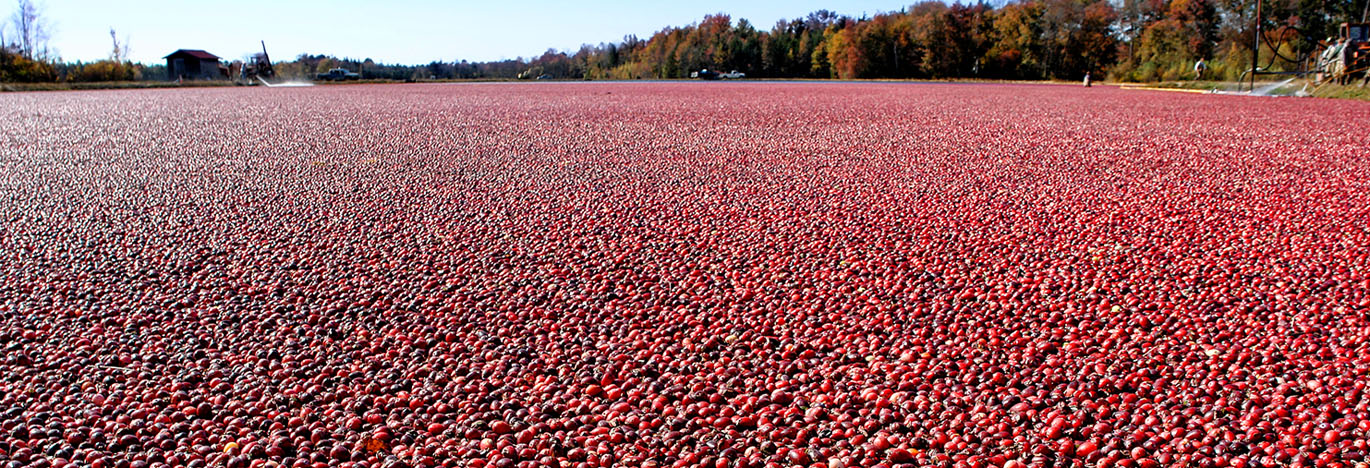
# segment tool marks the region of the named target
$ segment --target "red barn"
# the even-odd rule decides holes
[[[166,67],[168,80],[175,81],[180,79],[193,80],[206,80],[227,79],[227,70],[220,63],[219,57],[202,50],[180,49],[165,57],[167,63]]]

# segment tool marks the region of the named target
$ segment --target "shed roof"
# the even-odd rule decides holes
[[[205,60],[216,60],[221,58],[203,50],[189,49],[178,49],[178,50],[163,58],[170,58],[178,56],[188,56],[194,58]]]

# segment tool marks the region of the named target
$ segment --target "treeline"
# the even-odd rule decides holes
[[[96,82],[158,80],[165,80],[165,65],[146,66],[134,63],[127,59],[129,51],[127,38],[121,41],[113,29],[109,31],[112,47],[110,56],[106,59],[88,63],[82,62],[62,62],[48,44],[53,29],[37,2],[30,0],[18,0],[16,9],[7,22],[0,22],[0,82]]]
[[[1251,67],[1255,3],[1241,0],[1016,0],[999,6],[925,1],[902,10],[857,19],[822,10],[798,19],[780,21],[768,30],[758,29],[745,19],[734,22],[727,14],[709,15],[696,24],[662,29],[645,40],[629,35],[622,42],[582,46],[578,51],[549,51],[532,59],[482,63],[438,62],[417,66],[384,65],[307,55],[283,68],[300,67],[299,75],[324,71],[335,64],[359,70],[365,78],[424,79],[534,78],[544,76],[561,79],[680,79],[699,69],[738,70],[759,78],[828,78],[845,79],[906,78],[1079,79],[1085,74],[1125,81],[1156,81],[1194,78],[1194,63],[1201,58],[1208,60],[1209,79],[1234,80]],[[1311,55],[1321,47],[1320,40],[1336,36],[1338,23],[1362,16],[1367,0],[1262,0],[1263,18],[1259,66],[1266,71],[1306,70]]]
[[[552,51],[529,61],[527,75],[598,79],[680,78],[702,68],[744,71],[749,77],[861,79],[892,78],[1080,79],[1086,72],[1125,81],[1150,81],[1192,78],[1194,63],[1201,58],[1209,60],[1210,78],[1233,80],[1250,67],[1255,2],[1230,0],[1018,0],[998,6],[924,1],[906,9],[857,19],[822,10],[799,19],[780,21],[769,30],[758,30],[745,20],[734,22],[726,15],[708,16],[695,25],[663,29],[645,41],[630,36],[620,43],[586,46],[571,54]],[[1259,66],[1270,71],[1292,71],[1304,66],[1324,38],[1335,37],[1338,23],[1362,16],[1367,0],[1264,0]]]
[[[515,79],[530,66],[528,62],[520,60],[510,60],[494,62],[472,62],[462,61],[449,63],[435,61],[425,65],[404,65],[379,63],[369,59],[339,58],[323,55],[303,54],[292,61],[273,64],[278,77],[291,80],[306,80],[334,68],[343,68],[360,74],[363,80],[396,80],[407,81],[430,80],[496,79]]]
[[[21,82],[32,83],[55,82],[93,82],[166,80],[165,65],[156,65],[148,66],[127,61],[107,59],[88,63],[82,62],[65,63],[32,59],[10,48],[0,47],[0,82]]]
[[[1193,78],[1195,60],[1208,59],[1211,79],[1234,80],[1252,65],[1254,2],[1243,0],[1014,0],[1000,6],[925,1],[898,11],[857,18],[820,10],[798,19],[782,20],[766,31],[724,14],[706,16],[696,24],[662,29],[645,40],[629,35],[622,42],[583,46],[577,51],[550,50],[538,57],[494,62],[437,61],[424,65],[397,65],[319,55],[302,55],[292,61],[275,64],[280,77],[306,79],[340,66],[361,74],[364,79],[413,80],[506,79],[548,77],[562,79],[680,79],[699,69],[738,70],[759,78],[826,78],[849,79],[892,78],[1077,79],[1086,73],[1126,81],[1151,81]],[[1320,40],[1335,36],[1338,23],[1364,15],[1367,0],[1261,0],[1264,13],[1258,65],[1269,72],[1305,69]],[[76,81],[165,79],[165,67],[136,65],[119,59],[86,64],[56,64],[36,58],[14,45],[0,48],[0,81]]]

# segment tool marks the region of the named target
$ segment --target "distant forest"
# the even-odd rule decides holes
[[[998,6],[926,1],[898,11],[857,18],[820,10],[800,19],[782,20],[766,31],[724,14],[706,16],[696,24],[662,29],[645,40],[629,35],[622,42],[583,46],[577,51],[550,50],[538,57],[494,62],[437,61],[424,65],[397,65],[319,55],[302,55],[291,61],[275,63],[278,74],[286,78],[307,78],[337,66],[361,73],[363,79],[422,80],[550,78],[563,79],[682,79],[701,69],[745,72],[749,78],[809,78],[870,79],[889,78],[1080,79],[1086,73],[1122,81],[1155,81],[1193,78],[1195,60],[1209,59],[1209,79],[1234,80],[1251,65],[1255,0],[1019,0]],[[1262,0],[1263,19],[1259,66],[1274,71],[1298,69],[1319,47],[1319,41],[1335,35],[1339,23],[1364,17],[1368,0]],[[115,45],[111,59],[93,63],[61,63],[38,55],[35,47],[14,41],[0,48],[0,81],[82,81],[164,79],[165,67],[131,64],[119,56],[119,41],[110,33]]]

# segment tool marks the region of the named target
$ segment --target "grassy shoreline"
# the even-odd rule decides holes
[[[1359,83],[1343,85],[1328,83],[1317,85],[1302,79],[1297,79],[1287,84],[1270,90],[1267,95],[1274,96],[1295,96],[1334,99],[1341,99],[1365,101],[1370,101],[1370,87],[1362,87]],[[1215,81],[1174,81],[1170,82],[1125,84],[1129,86],[1182,90],[1237,92],[1241,90],[1248,90],[1250,85],[1246,83],[1239,84],[1235,82]],[[1257,81],[1256,87],[1261,89],[1281,82],[1273,81]]]

